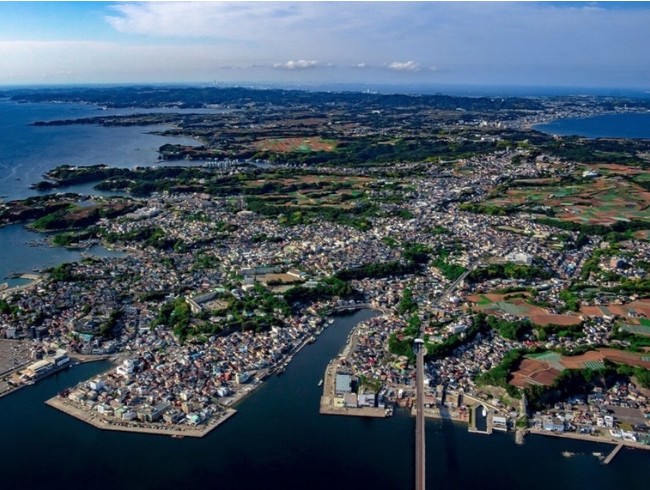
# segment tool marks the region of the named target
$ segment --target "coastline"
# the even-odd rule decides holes
[[[538,127],[561,121],[568,121],[573,120],[578,121],[582,121],[604,116],[623,116],[650,115],[650,111],[645,111],[636,110],[632,111],[609,111],[595,112],[591,114],[563,115],[558,116],[544,115],[540,116],[538,120],[524,123],[521,128],[528,130],[537,131],[549,135],[564,137],[574,135],[582,138],[593,139],[645,139],[650,138],[650,136],[645,137],[641,136],[590,136],[577,134],[571,131],[567,131],[560,133],[553,132],[549,130],[541,129]]]
[[[108,430],[163,435],[169,435],[179,437],[203,437],[237,413],[236,406],[263,385],[263,380],[275,373],[283,366],[289,365],[297,353],[310,343],[309,337],[305,337],[279,364],[265,370],[261,377],[259,370],[253,377],[253,381],[245,384],[233,396],[225,397],[221,403],[216,404],[219,410],[217,416],[211,416],[206,422],[193,426],[152,422],[130,422],[116,419],[82,407],[59,395],[54,396],[44,403],[49,406],[102,430]],[[332,313],[349,310],[374,309],[369,305],[363,304],[361,305],[349,305],[333,308],[328,311],[328,316]],[[82,362],[89,362],[117,358],[119,355],[93,356],[75,356],[75,360]],[[383,417],[384,410],[380,409]],[[363,415],[367,416],[380,416],[378,415]]]
[[[353,350],[358,334],[358,330],[364,322],[360,322],[353,329],[348,336],[346,343],[341,349],[337,357],[331,360],[326,367],[323,377],[323,392],[320,400],[319,413],[322,415],[335,415],[378,418],[385,418],[393,414],[390,408],[370,407],[347,407],[339,401],[342,399],[336,397],[335,388],[335,383],[336,375],[341,359],[345,359],[352,348]],[[357,308],[347,307],[338,307],[329,311],[328,315],[333,311],[345,311],[351,309],[369,309],[379,312],[382,316],[388,312],[383,308],[375,307],[369,304],[364,304]]]
[[[152,422],[145,424],[135,424],[119,421],[105,417],[98,413],[84,410],[76,406],[58,395],[44,402],[45,404],[101,430],[109,430],[125,432],[175,436],[180,437],[193,437],[198,438],[203,437],[237,413],[235,409],[226,407],[219,417],[210,420],[207,424],[194,427],[177,425],[168,425],[160,423]]]
[[[559,433],[528,428],[530,429],[526,429],[526,434],[568,439],[599,443],[607,444],[616,446],[621,445],[628,448],[645,450],[650,451],[650,445],[646,445],[638,442],[624,440],[611,437],[587,435],[588,434],[581,434],[569,432]]]

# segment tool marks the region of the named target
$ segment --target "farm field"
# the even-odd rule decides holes
[[[526,301],[526,297],[513,297],[513,294],[481,294],[479,295],[469,296],[468,299],[475,304],[475,308],[488,314],[498,316],[502,316],[505,314],[529,318],[533,324],[541,326],[550,325],[560,325],[567,326],[580,324],[582,320],[579,315],[571,314],[551,314],[547,309],[537,306],[531,304]],[[528,296],[528,293],[515,293],[515,296]]]
[[[257,150],[278,153],[300,152],[304,153],[325,151],[330,152],[336,148],[337,142],[333,140],[327,140],[320,137],[306,137],[302,138],[287,138],[265,139],[254,142],[254,146]]]
[[[646,353],[635,353],[614,349],[605,348],[592,351],[576,356],[566,356],[553,352],[526,355],[517,370],[512,372],[512,378],[509,383],[520,388],[525,388],[536,385],[550,386],[558,375],[565,369],[602,369],[605,365],[603,361],[607,360],[619,364],[625,364],[638,367],[650,368],[650,356]]]
[[[633,324],[643,323],[644,318],[650,318],[650,298],[643,298],[624,305],[615,304],[588,306],[582,306],[580,310],[581,314],[592,317],[610,317],[617,316],[625,318],[626,322]]]
[[[259,197],[275,205],[310,207],[317,206],[335,206],[343,208],[352,207],[359,198],[364,195],[367,189],[367,184],[371,183],[374,179],[358,176],[322,175],[298,175],[294,177],[275,177],[273,188],[268,185],[269,180],[263,175],[255,180],[251,180],[245,183],[244,187],[252,190],[251,194],[257,194],[257,190],[262,189],[266,190]]]
[[[635,182],[616,176],[610,177],[599,177],[584,183],[571,184],[553,183],[541,183],[537,185],[515,186],[506,190],[504,194],[484,202],[485,205],[498,207],[517,206],[528,208],[539,206],[551,207],[555,218],[580,224],[609,225],[621,220],[648,220],[650,201],[650,192]],[[634,174],[634,179],[645,179],[645,174]],[[629,172],[638,171],[638,169],[629,169]],[[618,173],[624,173],[618,169]]]

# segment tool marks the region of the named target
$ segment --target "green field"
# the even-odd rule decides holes
[[[650,337],[650,326],[644,325],[626,325],[621,327],[621,329],[627,332],[637,335],[648,336]]]

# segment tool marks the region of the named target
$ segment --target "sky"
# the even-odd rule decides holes
[[[460,85],[650,88],[650,2],[200,2],[0,2],[0,85],[41,84],[150,83],[246,83],[315,84],[358,83]]]

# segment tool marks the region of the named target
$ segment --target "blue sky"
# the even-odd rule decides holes
[[[0,85],[31,84],[165,82],[382,83],[450,85],[508,85],[590,87],[650,88],[650,2],[195,2],[0,2]]]

